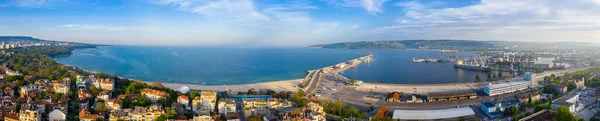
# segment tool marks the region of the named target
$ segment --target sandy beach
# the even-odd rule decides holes
[[[304,80],[302,79],[295,79],[291,80],[287,80],[279,81],[267,82],[252,84],[229,85],[203,85],[189,84],[167,83],[162,83],[164,86],[173,89],[178,89],[183,86],[187,86],[188,87],[192,90],[200,90],[219,91],[223,91],[227,89],[229,89],[233,91],[231,92],[247,91],[253,88],[257,90],[260,89],[269,89],[277,91],[277,92],[282,91],[292,91],[294,92],[301,88],[297,86]],[[150,84],[153,82],[144,82]]]

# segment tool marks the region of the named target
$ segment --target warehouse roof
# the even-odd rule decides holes
[[[408,120],[426,120],[445,119],[454,118],[468,116],[475,115],[474,110],[469,107],[464,107],[460,108],[441,109],[437,110],[395,110],[393,114],[393,119]]]

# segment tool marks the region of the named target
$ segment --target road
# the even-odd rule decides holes
[[[319,85],[320,80],[321,82],[322,73],[323,73],[321,69],[320,69],[316,71],[315,71],[311,78],[311,83],[310,81],[309,86],[305,91],[305,95],[308,95],[306,96],[312,95],[315,90],[318,89]]]

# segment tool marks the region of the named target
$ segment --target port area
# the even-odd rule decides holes
[[[362,63],[366,63],[374,61],[373,60],[373,54],[369,54],[369,55],[364,56],[343,62],[330,66],[329,66],[314,70],[307,70],[308,73],[303,80],[301,84],[301,87],[304,92],[305,90],[305,94],[309,96],[320,95],[319,92],[316,92],[319,88],[320,87],[324,88],[321,83],[321,82],[328,81],[332,81],[328,78],[323,78],[326,77],[332,77],[339,78],[334,81],[347,81],[343,83],[348,83],[349,79],[338,74],[341,72],[345,70],[356,66]]]
[[[325,100],[340,101],[348,105],[354,106],[363,111],[369,111],[371,106],[385,106],[391,110],[399,109],[406,110],[430,110],[461,107],[469,106],[473,108],[478,106],[483,101],[492,101],[497,98],[503,100],[509,100],[514,99],[514,96],[528,91],[532,89],[529,89],[511,93],[492,96],[487,96],[483,91],[483,87],[490,83],[506,82],[520,77],[495,81],[460,83],[434,84],[395,84],[375,83],[365,82],[359,85],[350,85],[348,79],[338,74],[338,73],[344,70],[340,70],[327,73],[323,73],[323,77],[317,85],[316,90],[309,96],[316,100]],[[445,96],[463,95],[466,92],[474,92],[476,96],[475,98],[465,99],[452,99],[443,101],[427,102],[413,102],[409,101],[412,95],[430,95],[435,94]],[[582,67],[578,68],[547,71],[536,75],[537,82],[542,81],[544,76],[555,74],[558,76],[568,72],[573,72],[590,68],[591,67]],[[386,101],[386,96],[395,91],[402,92],[400,102],[390,102]]]

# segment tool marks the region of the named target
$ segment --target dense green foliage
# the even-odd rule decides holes
[[[577,118],[570,112],[568,108],[564,106],[559,106],[554,116],[554,119],[558,121],[577,121]]]
[[[314,45],[309,47],[329,48],[338,49],[399,49],[416,48],[425,47],[437,49],[463,49],[486,48],[492,48],[496,46],[483,41],[456,40],[400,40],[398,41],[370,41],[352,42],[348,42],[328,44]]]
[[[330,100],[325,100],[320,102],[320,104],[324,107],[324,111],[328,114],[330,114],[340,116],[346,118],[354,117],[359,118],[364,118],[366,117],[366,113],[360,113],[360,112],[356,107],[352,106],[345,106],[345,104],[343,102],[339,101],[334,102]]]
[[[52,60],[50,57],[54,56],[65,55],[69,55],[74,47],[60,46],[49,46],[45,47],[41,47],[21,48],[11,49],[7,51],[16,53],[9,58],[7,64],[9,68],[20,72],[26,75],[31,75],[35,77],[45,78],[50,79],[56,79],[70,77],[77,74],[84,74],[85,72],[80,69],[72,69],[72,67],[62,65]]]

